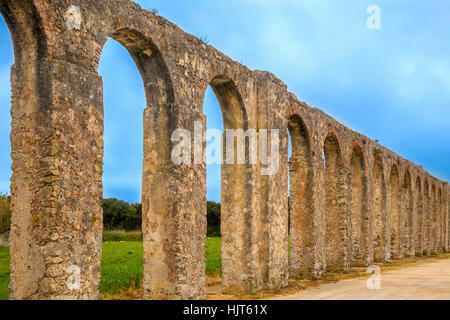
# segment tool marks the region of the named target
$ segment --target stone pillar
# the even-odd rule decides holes
[[[99,76],[64,60],[45,59],[38,62],[39,74],[31,75],[12,69],[13,97],[12,155],[13,159],[11,249],[11,299],[97,299],[102,245],[102,212],[101,208],[102,190],[103,118],[102,103],[102,84]],[[38,84],[34,91],[27,91],[25,84],[32,88],[32,83]]]
[[[259,137],[259,161],[257,167],[257,175],[259,199],[257,206],[260,213],[259,246],[259,255],[263,258],[259,266],[261,270],[261,283],[264,288],[277,289],[287,286],[289,273],[288,240],[288,186],[287,182],[288,172],[288,139],[286,117],[287,104],[284,93],[281,89],[285,87],[279,85],[279,80],[269,73],[256,71],[256,75],[258,79],[257,114],[257,126]],[[262,163],[262,153],[263,149],[267,150],[267,155],[275,161],[269,165]],[[267,134],[267,141],[261,140],[263,129]],[[272,132],[276,134],[278,140],[272,136]],[[278,148],[272,149],[278,142]]]
[[[185,103],[181,104],[168,103],[153,101],[144,112],[144,158],[143,181],[143,209],[144,271],[143,286],[145,299],[198,299],[203,297],[205,280],[206,207],[206,169],[204,161],[188,164],[177,164],[172,161],[171,156],[172,151],[178,141],[171,142],[172,132],[177,129],[187,129],[194,140],[194,121],[204,122],[200,113],[191,113],[188,109],[196,104],[187,97]]]
[[[365,194],[366,196],[364,205],[365,207],[365,214],[363,217],[363,248],[365,248],[365,254],[363,255],[364,261],[366,265],[371,265],[374,261],[374,234],[375,216],[375,212],[373,196],[374,184],[372,167],[367,163],[366,170],[364,188],[366,188]]]

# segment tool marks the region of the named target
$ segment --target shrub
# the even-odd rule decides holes
[[[221,215],[221,207],[220,203],[217,203],[212,201],[208,201],[207,204],[207,237],[220,237],[221,235],[220,227]]]
[[[11,216],[10,207],[11,201],[10,196],[0,194],[0,234],[6,232],[10,230]]]
[[[143,240],[141,232],[133,232],[113,231],[107,231],[103,233],[103,242],[118,242],[123,241],[127,242],[132,241],[141,241]]]
[[[104,229],[107,230],[127,230],[125,231],[139,230],[141,229],[142,221],[142,208],[141,204],[130,204],[124,201],[119,200],[115,199],[104,199],[102,203],[104,223]]]

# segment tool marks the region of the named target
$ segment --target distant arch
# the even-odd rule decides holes
[[[411,176],[409,171],[410,170],[406,169],[404,174],[403,185],[402,183],[403,191],[403,210],[400,221],[401,221],[401,227],[400,231],[402,240],[401,241],[403,247],[402,250],[406,255],[411,256],[415,256],[414,247],[414,238],[413,240],[414,232],[414,214],[413,210],[414,206],[413,197]]]
[[[325,233],[326,255],[326,262],[328,270],[333,271],[344,270],[348,265],[347,249],[346,239],[350,238],[348,227],[350,220],[345,217],[345,196],[342,189],[342,180],[344,176],[344,166],[341,149],[339,143],[338,137],[334,132],[330,132],[327,136],[324,143],[325,179],[325,214],[326,228]]]
[[[414,193],[415,205],[414,204],[416,218],[415,237],[415,252],[417,256],[422,255],[423,251],[424,227],[423,220],[423,206],[424,208],[423,200],[422,185],[421,181],[420,176],[417,176],[416,180]]]
[[[291,275],[296,276],[307,273],[314,260],[314,248],[315,244],[314,231],[314,223],[313,198],[312,181],[313,177],[311,153],[311,148],[309,140],[309,133],[304,121],[299,114],[293,114],[288,121],[288,129],[291,137],[292,153],[289,163],[290,203],[290,243],[291,247],[290,258],[290,269]]]
[[[391,235],[390,239],[391,247],[391,258],[396,259],[400,259],[400,240],[399,236],[400,222],[400,207],[399,176],[399,172],[397,164],[394,164],[391,169],[390,178],[391,195],[390,216],[390,229]]]
[[[423,246],[424,252],[423,252],[425,255],[430,253],[430,248],[431,226],[431,220],[430,199],[430,190],[429,186],[428,179],[425,180],[424,188],[423,192],[424,192],[424,209],[423,215],[424,221],[423,219],[424,229],[424,242]]]
[[[437,209],[436,192],[436,188],[434,182],[431,187],[430,206],[430,217],[431,221],[430,222],[431,226],[430,237],[429,249],[430,253],[435,254],[437,253]]]
[[[354,143],[351,158],[351,184],[352,188],[351,193],[351,219],[352,241],[352,262],[356,265],[365,265],[367,262],[367,246],[366,235],[368,235],[367,197],[367,192],[366,165],[363,151],[360,145]]]
[[[384,260],[386,256],[386,227],[387,223],[386,218],[386,184],[384,172],[383,160],[380,154],[374,156],[374,228],[374,256],[375,262],[380,262]]]
[[[438,244],[438,252],[445,250],[444,247],[444,240],[443,242],[445,230],[444,229],[444,211],[443,209],[444,207],[442,195],[442,191],[441,187],[439,187],[437,197],[437,216],[438,222],[437,220],[438,234],[438,240],[437,238]]]

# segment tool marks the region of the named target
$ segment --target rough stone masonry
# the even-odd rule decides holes
[[[11,251],[11,299],[98,299],[102,241],[103,102],[102,81],[97,69],[103,45],[111,37],[127,48],[142,76],[147,98],[147,106],[144,113],[143,226],[144,242],[144,299],[198,299],[204,297],[206,221],[206,165],[174,165],[170,157],[172,148],[171,133],[179,127],[193,131],[194,121],[205,121],[202,109],[206,87],[211,85],[220,103],[226,129],[280,129],[280,168],[276,176],[261,175],[262,164],[222,165],[222,231],[223,285],[250,291],[287,286],[288,278],[306,275],[318,277],[327,270],[344,271],[353,266],[449,250],[449,184],[433,177],[418,166],[362,135],[348,129],[321,111],[298,100],[281,81],[268,72],[250,70],[161,17],[128,0],[0,0],[0,10],[10,29],[15,51],[15,63],[11,69],[12,95],[12,223],[10,239]],[[290,231],[291,247],[290,265],[288,254],[288,168],[290,177],[292,215]],[[288,159],[288,131],[292,142],[292,157]]]

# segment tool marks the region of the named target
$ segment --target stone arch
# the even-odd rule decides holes
[[[51,130],[48,121],[43,120],[49,116],[49,111],[42,106],[48,105],[48,72],[42,68],[44,59],[48,52],[48,45],[42,19],[34,1],[25,0],[23,1],[0,1],[0,13],[3,17],[9,29],[14,50],[14,63],[11,67],[11,155],[12,160],[11,195],[10,270],[10,299],[44,299],[52,294],[48,292],[39,292],[39,287],[49,280],[46,274],[46,267],[41,249],[42,244],[49,242],[39,234],[48,230],[47,226],[53,222],[51,216],[42,204],[43,197],[42,193],[48,191],[47,185],[40,184],[38,180],[43,179],[45,175],[41,161],[45,161],[45,156],[41,152],[50,146],[48,142],[35,138],[40,135],[46,136]],[[45,227],[42,223],[43,219],[39,215],[43,212],[48,215]],[[33,224],[37,226],[35,237],[28,227]],[[47,266],[54,267],[53,263]]]
[[[36,69],[37,61],[43,58],[47,53],[48,46],[41,17],[33,1],[29,0],[24,0],[19,2],[10,1],[6,2],[4,1],[0,2],[0,13],[4,18],[10,31],[14,47],[15,63],[13,67],[24,76],[30,77],[35,75],[39,76]]]
[[[414,207],[416,219],[416,227],[414,228],[415,238],[415,253],[418,257],[423,254],[423,245],[424,233],[423,220],[424,222],[423,213],[423,200],[422,185],[420,176],[417,176],[415,184],[414,193]]]
[[[290,222],[290,242],[291,246],[290,259],[290,271],[291,275],[296,276],[308,273],[308,268],[313,265],[315,240],[314,235],[314,214],[312,206],[312,185],[313,181],[311,146],[309,140],[309,132],[303,120],[300,115],[294,114],[289,117],[288,122],[288,128],[291,138],[292,150],[292,154],[289,160],[290,202],[291,209]]]
[[[423,219],[424,229],[424,242],[423,246],[425,255],[430,253],[430,247],[429,247],[431,231],[431,225],[430,204],[430,189],[428,179],[425,180],[425,181],[423,193],[424,195]]]
[[[392,166],[390,174],[391,203],[390,208],[390,238],[391,252],[390,257],[394,259],[400,258],[400,240],[399,236],[400,222],[400,209],[401,211],[400,203],[401,205],[400,196],[400,180],[398,166],[394,163]]]
[[[148,107],[160,104],[170,104],[174,103],[174,90],[170,74],[164,58],[160,50],[150,39],[140,32],[129,28],[124,28],[114,31],[109,37],[115,40],[127,49],[130,55],[134,60],[143,80],[145,89]]]
[[[406,169],[404,175],[402,187],[403,189],[403,210],[400,221],[401,222],[400,231],[400,235],[402,246],[402,250],[406,255],[411,256],[415,256],[414,247],[414,214],[413,210],[414,206],[413,197],[412,182],[410,173],[408,168]]]
[[[367,262],[367,242],[365,237],[368,233],[367,199],[367,193],[366,164],[364,153],[360,144],[355,143],[353,146],[350,162],[351,166],[350,176],[351,180],[351,219],[352,241],[352,262],[356,265],[365,265]]]
[[[211,80],[209,84],[213,90],[219,102],[222,111],[224,122],[224,130],[229,129],[241,129],[248,130],[248,119],[244,103],[240,92],[235,81],[226,75],[217,75]]]
[[[374,206],[374,256],[375,262],[380,262],[385,260],[386,254],[386,227],[387,223],[386,218],[386,188],[384,170],[383,159],[381,154],[375,154],[374,159]]]
[[[430,226],[431,224],[430,237],[429,250],[431,254],[436,254],[437,252],[437,209],[436,192],[436,188],[434,183],[433,182],[431,187],[430,206]]]
[[[171,235],[177,226],[167,223],[168,210],[173,204],[167,187],[174,183],[170,177],[171,169],[174,165],[171,160],[171,154],[173,147],[171,136],[176,127],[177,116],[174,112],[174,89],[168,69],[160,51],[153,42],[140,32],[129,28],[123,28],[112,33],[107,37],[115,40],[125,47],[134,61],[142,78],[146,99],[146,105],[143,114],[144,157],[143,162],[142,195],[143,267],[143,293],[145,298],[157,298],[177,295],[170,273],[177,274],[176,265],[169,256],[171,251],[164,246],[174,241]],[[103,109],[98,125],[103,133]]]
[[[346,223],[349,222],[345,215],[345,209],[343,206],[345,203],[345,195],[342,189],[342,180],[344,176],[345,169],[342,155],[342,151],[337,134],[331,129],[324,142],[324,149],[325,172],[324,171],[325,179],[325,227],[326,225],[325,233],[326,263],[328,270],[332,271],[345,270],[348,266],[348,252],[347,243],[349,236]]]
[[[249,246],[251,242],[249,239],[251,226],[245,221],[249,221],[249,210],[251,201],[248,182],[251,178],[249,171],[244,169],[249,166],[250,157],[249,146],[258,143],[252,135],[246,136],[246,131],[248,127],[247,115],[242,97],[234,80],[225,75],[217,75],[209,83],[218,101],[222,113],[224,133],[222,138],[223,144],[223,162],[221,166],[221,229],[222,245],[221,249],[222,259],[222,284],[226,286],[243,285],[247,287],[252,285],[243,282],[242,275],[252,273],[247,264],[251,254]],[[227,140],[227,130],[241,130],[245,138],[245,145],[239,145],[238,138],[234,136],[231,142]],[[238,163],[238,152],[245,152],[245,163]],[[231,147],[234,158],[231,164],[227,156]]]

